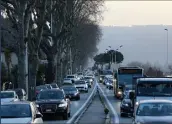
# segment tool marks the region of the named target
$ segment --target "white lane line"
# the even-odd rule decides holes
[[[114,120],[114,124],[119,124],[119,118],[117,113],[116,110],[115,110],[110,102],[102,89],[98,83],[97,85],[102,93],[107,103],[110,108],[110,110],[111,110],[113,115],[115,116]]]

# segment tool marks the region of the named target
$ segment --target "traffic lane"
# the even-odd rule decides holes
[[[94,87],[94,86],[91,88],[89,88],[89,92],[87,93],[81,92],[80,95],[80,100],[77,101],[71,100],[71,117],[69,119],[78,111],[85,102],[89,96],[90,96],[92,91]],[[69,120],[63,120],[63,118],[59,116],[58,118],[52,117],[45,118],[44,123],[47,124],[51,124],[58,123],[62,124],[67,122]]]
[[[119,122],[121,124],[131,124],[132,122],[132,118],[128,117],[121,117],[120,114],[120,107],[121,101],[115,98],[114,95],[113,90],[111,90],[107,89],[105,85],[101,84],[100,85],[100,86],[104,92],[107,97],[109,101],[110,102],[117,113],[118,114]],[[114,120],[113,118],[112,120]]]

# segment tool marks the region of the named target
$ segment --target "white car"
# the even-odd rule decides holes
[[[18,96],[15,91],[1,91],[1,103],[6,102],[20,101],[18,97]]]
[[[78,80],[76,75],[67,75],[66,78],[72,80],[70,81],[74,81],[74,82]]]
[[[5,103],[1,103],[1,123],[3,124],[7,123],[5,124],[28,124],[43,123],[42,116],[42,115],[37,109],[36,105],[34,103],[25,101],[26,102],[22,101],[24,102],[15,102]]]
[[[88,83],[87,85],[86,81],[79,80],[81,81],[77,81],[75,82],[75,86],[79,91],[83,91],[88,92]]]
[[[67,78],[66,77],[63,81],[63,83],[72,83],[71,79]]]

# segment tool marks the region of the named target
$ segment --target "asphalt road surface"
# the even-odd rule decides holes
[[[93,85],[92,88],[89,88],[89,92],[87,93],[83,93],[81,92],[80,96],[80,100],[78,101],[71,101],[71,118],[73,114],[74,115],[81,107],[85,102],[91,93],[94,87]],[[62,117],[59,116],[58,120],[53,118],[53,117],[47,119],[47,117],[44,121],[44,124],[57,124],[58,123],[63,124],[67,122],[69,120],[63,120]]]
[[[100,86],[104,92],[104,93],[109,101],[112,105],[114,109],[118,115],[119,120],[119,124],[131,124],[132,123],[132,119],[128,117],[121,117],[120,114],[120,105],[121,101],[116,99],[114,96],[113,91],[114,90],[110,90],[106,88],[103,84],[99,83]],[[111,120],[113,120],[116,118],[113,116],[114,119]],[[112,123],[114,124],[114,122]]]

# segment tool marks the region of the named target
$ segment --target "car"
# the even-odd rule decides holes
[[[47,89],[49,88],[45,85],[39,85],[41,86],[36,86],[36,95],[40,93],[39,92],[43,90]]]
[[[14,90],[18,96],[19,99],[22,100],[27,100],[26,96],[27,98],[26,94],[27,95],[25,90],[21,88],[18,88]]]
[[[53,89],[51,85],[52,84],[45,84],[45,87],[46,85],[48,89]]]
[[[113,81],[111,80],[109,80],[109,85],[108,86],[109,90],[113,89]]]
[[[93,80],[91,76],[86,76],[81,80],[85,80],[88,85],[89,88],[91,88],[93,83]]]
[[[58,85],[56,84],[58,83],[52,83],[50,84],[53,90],[54,89],[59,89]]]
[[[134,91],[134,86],[129,84],[127,85],[125,85],[123,89],[123,99],[127,93],[128,95],[128,92],[133,91]]]
[[[18,96],[15,91],[9,91],[11,90],[7,91],[1,91],[1,104],[3,102],[7,102],[20,101],[18,97]]]
[[[38,110],[35,104],[36,103],[25,101],[20,101],[18,102],[2,103],[1,104],[1,123],[3,124],[7,123],[6,124],[10,123],[8,124],[17,124],[15,123],[21,124],[19,123],[24,124],[28,124],[43,123],[42,117],[44,116],[38,111]]]
[[[71,107],[69,97],[68,99],[65,95],[65,92],[63,90],[59,89],[46,89],[48,90],[44,90],[40,92],[36,98],[33,98],[37,100],[35,101],[38,109],[41,113],[42,115],[43,113],[43,116],[51,115],[52,116],[62,116],[64,120],[68,120],[69,116],[70,118]]]
[[[72,86],[62,86],[61,88],[63,89],[67,97],[71,99],[69,100],[75,99],[76,100],[80,100],[80,93],[76,87]]]
[[[79,80],[82,78],[83,78],[83,73],[82,72],[78,72],[77,75],[79,76],[77,76]]]
[[[170,100],[156,99],[153,99],[149,100],[144,100],[140,101],[138,107],[137,106],[135,113],[134,111],[132,123],[135,124],[172,124],[172,101]]]
[[[84,92],[88,93],[88,86],[86,82],[82,80],[77,81],[75,83],[75,87],[80,91],[86,91]]]
[[[131,98],[130,100],[129,95],[129,91],[125,96],[121,102],[120,107],[120,115],[121,117],[126,116],[131,116],[132,115],[134,110],[133,110]]]
[[[71,80],[72,82],[72,83],[78,80],[76,75],[67,75],[66,78]]]
[[[100,75],[99,80],[100,83],[103,83],[103,80],[105,76],[104,75]]]
[[[73,80],[72,82],[70,78],[64,78],[63,83],[74,83]]]

